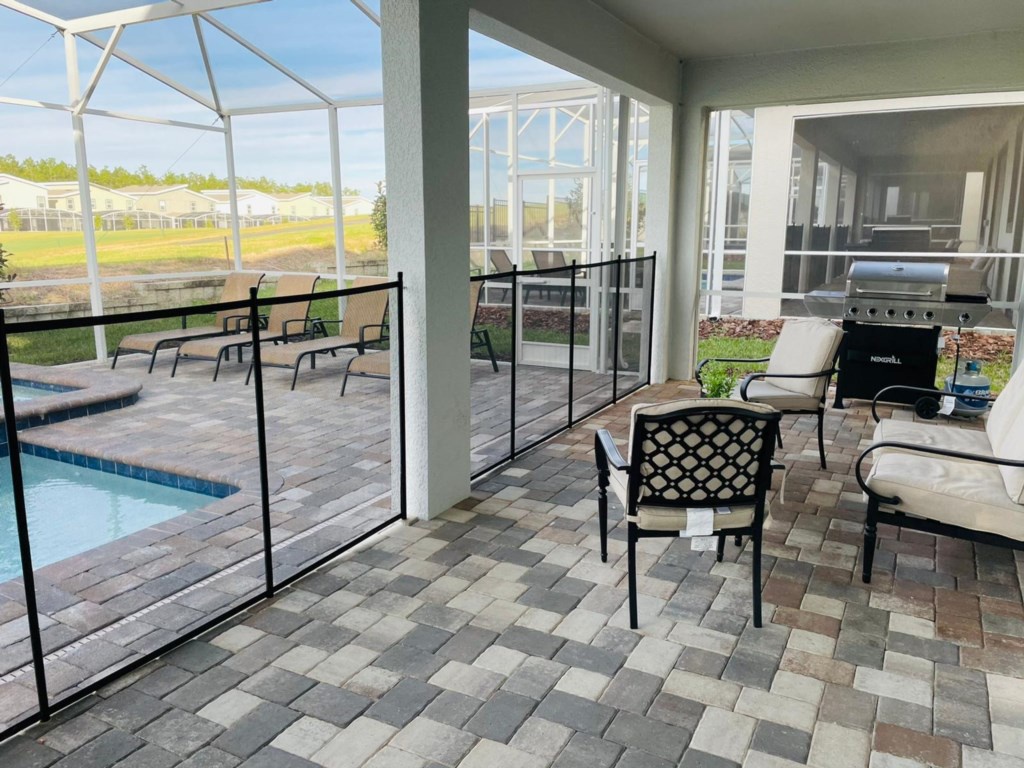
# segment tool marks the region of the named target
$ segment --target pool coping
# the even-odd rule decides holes
[[[26,381],[64,388],[66,391],[53,391],[28,400],[23,400],[15,402],[15,420],[19,429],[27,429],[126,407],[134,404],[143,388],[142,384],[110,372],[11,363],[11,381]],[[0,443],[6,443],[6,434],[0,431]],[[5,415],[0,411],[0,424],[5,423]]]

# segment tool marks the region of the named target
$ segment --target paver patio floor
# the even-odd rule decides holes
[[[750,626],[750,555],[729,542],[722,564],[680,539],[651,539],[640,542],[640,631],[627,629],[623,528],[614,530],[608,564],[599,562],[592,442],[595,428],[606,427],[624,441],[631,404],[684,396],[693,390],[675,383],[646,390],[525,456],[478,485],[471,497],[436,520],[393,527],[358,551],[322,568],[266,603],[158,660],[0,747],[1,766],[393,766],[654,767],[683,766],[775,768],[804,764],[819,768],[1024,767],[1024,616],[1019,562],[1011,552],[909,532],[883,531],[872,585],[861,584],[857,571],[863,507],[850,467],[872,432],[867,408],[830,411],[827,421],[829,471],[817,469],[813,418],[784,418],[788,482],[767,523],[764,569],[765,627]]]

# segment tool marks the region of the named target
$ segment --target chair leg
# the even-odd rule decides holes
[[[720,534],[717,538],[717,555],[716,557],[718,563],[723,561],[725,545],[726,536],[724,534]]]
[[[115,369],[120,350],[119,346],[115,351],[112,362],[111,367],[111,369]]]
[[[777,443],[779,450],[783,449],[783,441],[781,433],[781,431],[777,431]]]
[[[342,379],[339,396],[344,396],[347,384],[347,380],[349,375],[346,368],[346,372],[342,374]]]
[[[153,370],[157,357],[157,353],[161,347],[158,344],[151,354],[147,373],[151,374]],[[115,351],[115,356],[117,354]]]
[[[864,583],[870,583],[874,555],[877,542],[877,520],[878,502],[871,498],[868,503],[865,524],[864,542],[862,555],[863,563],[862,579]]]
[[[499,368],[497,363],[495,354],[492,343],[490,338],[489,331],[485,330],[481,332],[481,334],[491,361],[492,368],[495,373],[499,372]]]
[[[250,382],[250,379],[253,373],[254,365],[254,361],[251,361],[246,377],[245,381],[245,385],[248,386]]]
[[[818,445],[820,463],[821,470],[827,469],[823,438],[823,424],[824,410],[819,408],[818,413],[817,431]]]
[[[216,382],[219,374],[221,363],[225,356],[230,360],[230,349],[227,349],[220,351],[217,357],[213,379],[214,382]]]
[[[301,358],[295,362],[297,363],[294,368],[290,391],[294,391],[296,384],[300,366],[301,364]],[[311,356],[311,369],[315,367],[315,363],[312,363],[315,359],[315,355]]]
[[[607,472],[598,472],[598,479],[599,492],[598,497],[598,506],[601,552],[601,562],[607,562],[607,525],[608,521],[607,506],[608,502],[607,497],[607,489],[609,482]]]
[[[736,535],[734,540],[735,546],[740,547],[742,547],[743,543],[743,537],[740,535]]]
[[[637,583],[636,564],[636,545],[638,537],[638,530],[635,523],[628,522],[627,541],[628,577],[629,607],[629,613],[630,629],[638,629]]]
[[[181,357],[180,352],[180,348],[176,351],[175,358],[171,373],[172,378],[175,376],[178,363]]]
[[[752,536],[753,546],[752,580],[753,594],[753,622],[755,628],[762,628],[762,622],[761,570],[761,531],[757,530]]]

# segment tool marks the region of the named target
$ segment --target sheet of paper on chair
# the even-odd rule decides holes
[[[717,536],[699,536],[690,538],[690,547],[691,551],[709,551],[717,549]]]
[[[685,531],[680,531],[680,536],[688,537],[701,536],[710,536],[713,532],[713,522],[715,510],[708,508],[692,508],[687,511],[687,523]]]

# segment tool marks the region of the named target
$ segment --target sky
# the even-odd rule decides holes
[[[348,0],[273,0],[264,3],[216,12],[211,15],[334,98],[360,99],[381,95],[379,29]],[[236,171],[241,176],[265,176],[287,183],[330,180],[330,153],[326,111],[304,112],[233,118]],[[168,170],[226,174],[223,134],[87,116],[86,131],[89,164],[99,167],[121,165],[133,170],[142,164],[158,175]],[[66,65],[62,40],[50,26],[0,7],[0,96],[67,104]],[[210,25],[202,25],[222,102],[231,107],[310,102],[316,98]],[[218,123],[214,113],[116,59],[108,65],[89,107],[209,125]],[[191,20],[179,18],[127,27],[118,48],[209,98],[210,90]],[[69,115],[61,112],[0,104],[0,154],[74,160]],[[340,111],[343,184],[370,196],[384,175],[382,108],[360,107]],[[568,73],[473,32],[470,38],[470,90],[559,82],[576,79]],[[82,83],[87,82],[100,56],[99,47],[79,41],[78,52]],[[82,7],[82,0],[31,0],[36,7],[60,15]],[[137,0],[90,0],[89,7],[104,10],[137,4]],[[104,43],[110,32],[98,33]]]

